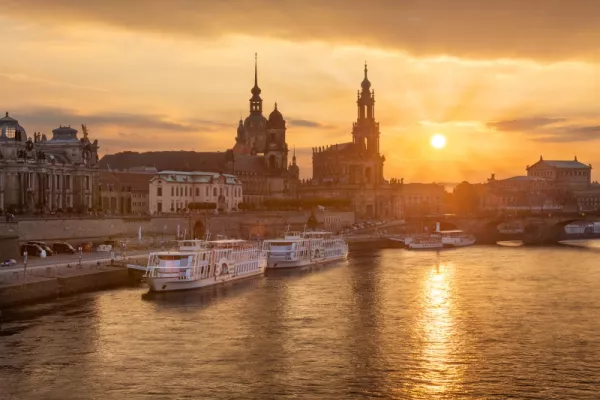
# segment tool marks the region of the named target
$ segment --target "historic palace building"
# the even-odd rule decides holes
[[[60,126],[52,131],[52,138],[48,139],[45,134],[37,132],[28,137],[25,130],[7,111],[5,116],[0,119],[0,210],[11,213],[27,213],[60,211],[85,212],[98,206],[97,180],[98,176],[98,142],[89,140],[86,128],[83,124],[83,137],[77,138],[78,131],[68,126]]]
[[[276,104],[267,119],[263,114],[263,102],[258,84],[258,74],[257,63],[255,57],[254,81],[249,102],[249,114],[244,120],[240,119],[234,145],[231,149],[221,152],[197,152],[183,151],[149,152],[143,153],[125,152],[105,156],[101,161],[102,168],[111,168],[111,170],[126,170],[139,167],[154,167],[159,171],[165,170],[186,171],[203,171],[233,174],[242,181],[244,195],[241,202],[251,203],[259,207],[266,198],[276,198],[295,197],[299,179],[299,168],[294,154],[290,164],[288,158],[289,151],[286,139],[287,128],[285,119]],[[149,212],[158,212],[151,204]]]
[[[242,184],[237,177],[227,174],[199,172],[162,171],[151,178],[149,196],[150,209],[160,213],[176,212],[190,208],[192,203],[214,203],[215,208],[225,211],[230,211],[237,208],[243,197],[243,189]]]
[[[401,181],[386,181],[384,177],[384,167],[385,157],[380,154],[380,127],[375,118],[375,93],[368,78],[367,66],[365,63],[364,76],[357,98],[357,119],[352,126],[352,142],[313,148],[313,179],[300,187],[299,192],[302,197],[327,198],[345,198],[350,200],[358,217],[399,218],[403,217],[403,209],[402,186]]]

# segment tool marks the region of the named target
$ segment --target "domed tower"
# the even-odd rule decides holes
[[[288,151],[286,141],[286,123],[277,107],[277,103],[275,103],[274,109],[269,116],[267,123],[266,135],[267,135],[266,141],[265,158],[269,170],[273,170],[284,171],[287,167],[287,155]]]
[[[246,134],[246,144],[250,145],[251,142],[254,142],[258,152],[261,153],[265,151],[266,131],[265,133],[267,119],[262,115],[262,98],[260,97],[261,91],[257,82],[257,54],[255,54],[255,67],[254,86],[251,90],[252,97],[250,99],[250,115],[245,119],[243,124]]]
[[[26,132],[24,128],[20,126],[17,120],[9,116],[9,112],[6,112],[5,116],[0,119],[0,141],[4,141],[8,140],[20,142],[26,142],[27,138]]]

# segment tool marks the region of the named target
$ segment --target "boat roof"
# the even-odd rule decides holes
[[[206,243],[221,244],[237,244],[247,242],[246,240],[240,239],[222,239],[218,240],[209,241]]]
[[[438,231],[438,233],[465,233],[461,230],[441,230],[443,231]]]

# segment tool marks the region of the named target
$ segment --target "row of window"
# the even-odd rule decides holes
[[[177,187],[171,186],[171,197],[181,197],[194,196],[193,191],[191,187],[184,186],[179,186]],[[214,197],[222,195],[229,196],[229,187],[222,188],[213,187],[212,192]],[[232,187],[232,195],[235,197],[241,197],[241,187]],[[157,196],[162,197],[163,193],[163,189],[160,185],[157,188]],[[205,188],[205,196],[209,197],[210,189],[207,185]],[[198,197],[200,196],[200,189],[198,186],[195,190],[195,196]]]
[[[563,177],[571,177],[576,176],[585,177],[589,176],[589,171],[559,171],[556,175],[556,176]],[[534,171],[530,172],[531,177],[532,176],[541,177],[550,177],[555,176],[554,171]]]

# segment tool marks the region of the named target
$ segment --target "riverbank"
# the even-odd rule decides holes
[[[22,272],[15,272],[10,275],[4,275],[0,277],[0,309],[8,307],[66,296],[74,294],[124,286],[139,282],[139,274],[132,274],[124,264],[116,263],[115,265],[103,264],[85,265],[79,268],[75,267],[49,267],[43,270],[32,271],[26,274]]]

